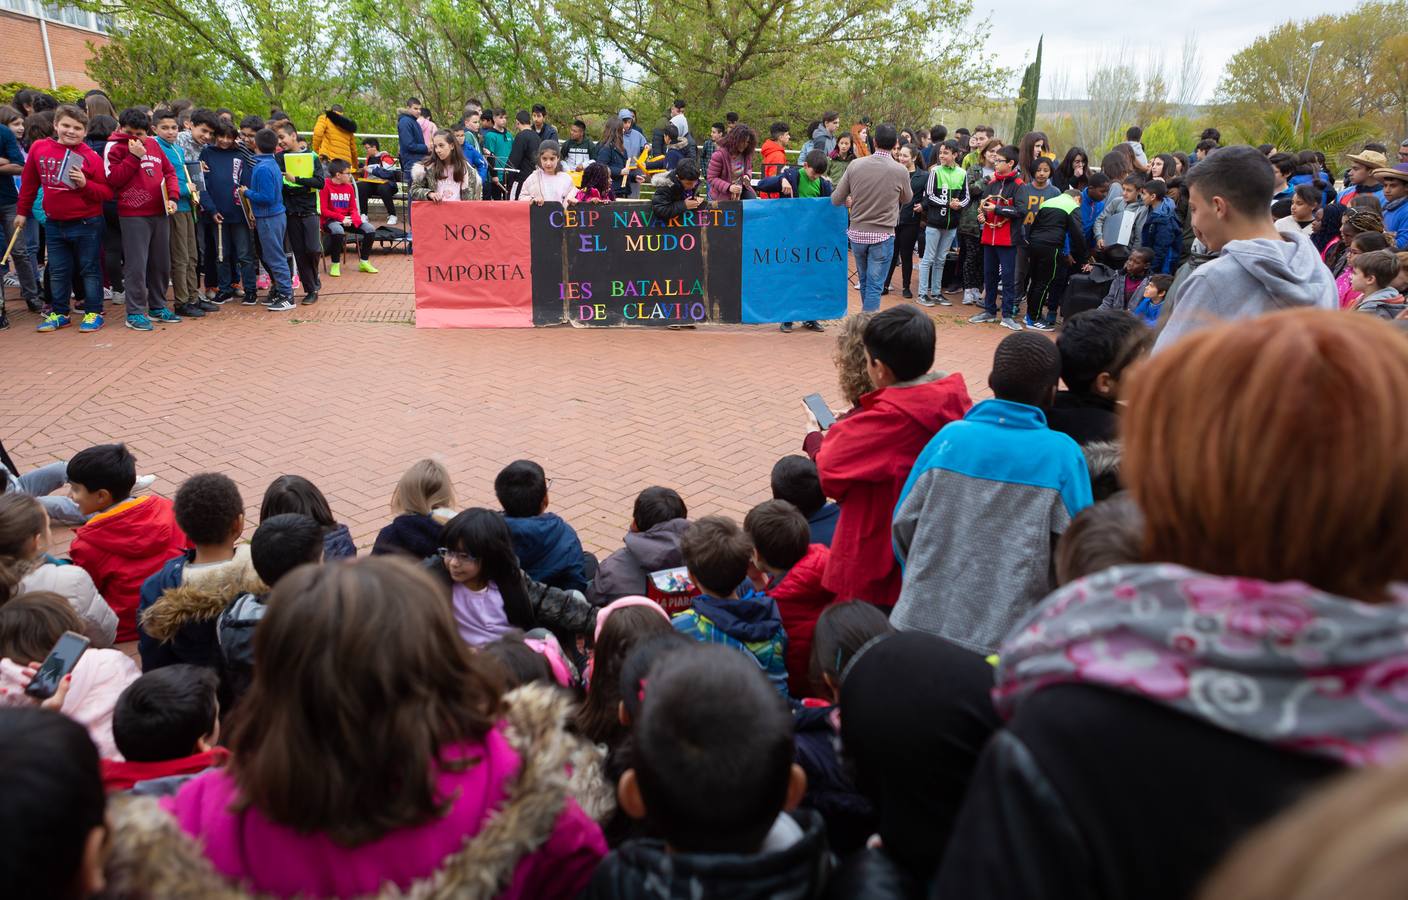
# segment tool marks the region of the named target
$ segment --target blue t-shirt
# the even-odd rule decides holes
[[[0,125],[0,156],[6,159],[10,164],[22,165],[25,157],[24,153],[13,133],[8,125]],[[17,204],[18,196],[17,186],[18,182],[18,176],[5,176],[0,178],[0,206],[5,206]]]

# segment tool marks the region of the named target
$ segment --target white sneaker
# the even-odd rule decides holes
[[[1005,317],[1001,319],[1000,325],[1014,331],[1024,331],[1024,326],[1015,317]]]
[[[150,487],[156,481],[156,475],[144,475],[138,476],[134,482],[133,491],[141,491]]]
[[[111,288],[103,288],[104,301],[111,301],[113,298],[113,292]]]
[[[386,224],[389,226],[395,226],[398,222],[398,218],[394,215],[390,215],[387,219]]]

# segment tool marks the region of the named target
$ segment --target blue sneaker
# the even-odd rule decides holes
[[[50,333],[69,326],[71,322],[70,318],[66,315],[62,315],[52,312],[45,316],[37,327],[36,331],[40,333]]]
[[[138,314],[126,316],[126,327],[135,330],[148,332],[153,331],[153,325],[146,315]]]
[[[104,318],[100,313],[85,313],[79,328],[80,333],[91,333],[100,330],[104,324]]]
[[[170,310],[164,307],[149,310],[149,318],[155,322],[170,323],[178,323],[182,320]]]

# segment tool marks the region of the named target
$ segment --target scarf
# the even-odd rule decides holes
[[[1373,605],[1328,594],[1300,582],[1269,583],[1250,579],[1205,575],[1173,564],[1119,566],[1066,585],[1035,607],[1013,630],[1003,644],[994,700],[1000,713],[1009,718],[1026,698],[1048,685],[1068,683],[1092,684],[1125,691],[1241,735],[1292,750],[1326,756],[1352,766],[1382,763],[1396,756],[1401,734],[1408,729],[1408,585],[1391,585],[1389,602]]]

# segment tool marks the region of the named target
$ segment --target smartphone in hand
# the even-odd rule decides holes
[[[836,422],[836,418],[819,393],[813,393],[803,398],[803,403],[815,418],[821,430],[826,431]]]
[[[83,635],[66,631],[58,640],[32,680],[25,690],[26,695],[39,700],[48,699],[55,694],[63,678],[72,672],[79,659],[88,648],[91,640]]]

